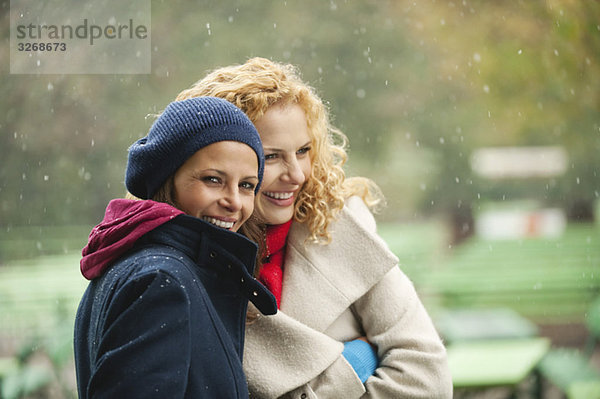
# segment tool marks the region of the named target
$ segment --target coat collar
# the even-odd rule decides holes
[[[141,245],[154,243],[170,246],[184,253],[200,267],[211,269],[224,280],[228,280],[239,286],[241,294],[253,302],[262,313],[268,315],[276,313],[277,307],[275,298],[265,287],[252,276],[257,249],[256,244],[240,234],[216,227],[195,217],[184,215],[180,215],[150,232],[140,239],[136,245]]]
[[[285,265],[281,310],[291,317],[319,331],[325,331],[348,307],[369,290],[390,270],[398,264],[398,258],[390,252],[385,243],[375,232],[374,219],[361,200],[359,204],[343,208],[335,222],[330,225],[332,240],[328,245],[305,242],[309,231],[303,224],[293,223],[289,234]]]

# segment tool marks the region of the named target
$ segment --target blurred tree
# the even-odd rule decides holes
[[[600,77],[599,51],[600,47],[599,3],[562,1],[498,2],[472,1],[438,3],[430,2],[409,7],[410,22],[407,26],[415,37],[422,37],[422,45],[426,50],[426,65],[432,69],[429,82],[420,79],[409,89],[422,108],[409,113],[410,130],[420,139],[422,144],[436,149],[442,166],[432,190],[424,197],[423,206],[428,209],[450,212],[451,219],[460,221],[455,230],[464,231],[464,221],[472,219],[466,212],[481,195],[484,188],[471,175],[468,159],[472,150],[480,146],[535,145],[563,145],[569,152],[572,167],[559,184],[546,184],[546,192],[535,192],[539,184],[530,185],[527,195],[563,204],[572,217],[588,219],[592,216],[593,203],[598,199],[599,184],[597,151],[600,144],[598,91],[594,90]],[[518,194],[505,185],[504,197]],[[447,147],[453,142],[453,150]]]
[[[385,217],[396,218],[443,212],[454,222],[457,239],[472,232],[472,211],[481,200],[502,194],[473,176],[468,162],[473,149],[483,146],[532,145],[564,145],[572,161],[566,178],[523,187],[508,182],[504,196],[537,195],[548,201],[562,204],[574,218],[588,218],[590,206],[600,193],[598,150],[600,146],[599,92],[600,81],[600,3],[562,0],[499,2],[474,0],[455,2],[370,1],[355,3],[338,1],[270,2],[212,1],[152,0],[152,75],[9,75],[7,62],[0,65],[0,159],[0,226],[84,223],[97,223],[109,198],[124,194],[123,177],[128,144],[145,134],[153,119],[145,116],[157,113],[181,91],[216,67],[244,61],[254,55],[295,64],[324,99],[334,117],[334,123],[350,137],[349,173],[371,176],[382,185],[391,205]],[[8,60],[9,26],[8,1],[0,2],[0,57]]]

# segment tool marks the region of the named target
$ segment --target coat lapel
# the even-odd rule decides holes
[[[330,227],[333,239],[328,245],[317,244],[305,242],[309,232],[303,224],[293,223],[289,233],[285,264],[281,310],[288,315],[314,329],[323,332],[354,302],[362,296],[392,268],[398,264],[398,258],[391,253],[382,239],[375,234],[373,217],[362,202],[358,206],[355,201],[353,208],[344,207],[338,218]]]

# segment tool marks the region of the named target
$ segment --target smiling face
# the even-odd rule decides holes
[[[311,165],[310,151],[312,146],[304,110],[296,104],[288,105],[275,105],[269,108],[265,114],[254,123],[262,140],[266,160],[263,181],[257,201],[257,208],[267,224],[282,224],[293,218],[295,201],[303,185],[310,175],[311,171]]]
[[[191,157],[175,172],[174,181],[175,202],[178,208],[187,214],[196,217],[220,227],[230,230],[235,231],[250,217],[254,208],[254,190],[259,182],[258,175],[258,162],[256,153],[248,145],[235,141],[221,141],[202,148]]]

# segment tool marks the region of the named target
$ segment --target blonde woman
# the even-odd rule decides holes
[[[445,349],[411,282],[398,266],[398,260],[376,233],[376,225],[370,209],[382,204],[383,198],[374,183],[364,178],[346,178],[342,167],[346,160],[346,137],[330,125],[327,109],[311,87],[303,82],[294,67],[254,57],[244,64],[217,69],[178,95],[177,100],[203,96],[221,97],[241,108],[256,126],[262,141],[266,159],[263,184],[256,199],[255,213],[266,223],[262,266],[257,276],[277,298],[279,310],[275,316],[264,316],[254,312],[249,315],[243,360],[251,397],[264,398],[448,398],[452,396],[452,386],[447,364]]]

